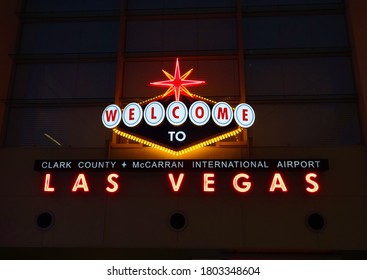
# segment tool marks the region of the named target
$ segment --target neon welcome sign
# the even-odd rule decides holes
[[[150,83],[151,86],[164,87],[168,88],[164,94],[145,100],[139,103],[133,102],[128,104],[122,109],[116,104],[107,105],[102,114],[102,123],[115,133],[126,138],[174,155],[181,155],[236,135],[253,125],[255,118],[255,113],[252,107],[245,103],[240,103],[234,108],[226,102],[216,102],[192,93],[186,88],[190,87],[204,85],[205,81],[187,79],[193,70],[193,68],[181,75],[180,65],[177,57],[174,75],[162,70],[168,79]]]

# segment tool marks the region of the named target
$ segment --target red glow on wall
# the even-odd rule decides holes
[[[275,173],[273,177],[272,182],[270,187],[269,192],[273,192],[277,189],[279,189],[283,192],[287,192],[288,190],[280,173]]]
[[[81,173],[81,175],[80,173],[75,181],[74,185],[72,189],[72,192],[77,192],[79,188],[84,190],[84,192],[89,192],[89,188],[84,174]]]

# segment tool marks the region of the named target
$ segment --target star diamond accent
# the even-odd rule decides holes
[[[168,80],[159,81],[149,83],[153,86],[168,87],[168,90],[164,93],[163,97],[174,93],[175,95],[175,100],[178,101],[180,100],[180,95],[181,93],[189,96],[193,95],[187,90],[187,87],[201,85],[205,84],[205,81],[195,80],[188,80],[186,79],[190,74],[193,70],[194,69],[191,69],[181,76],[180,71],[180,67],[178,58],[177,57],[176,62],[175,71],[173,76],[166,71],[162,69],[162,72],[167,76]]]

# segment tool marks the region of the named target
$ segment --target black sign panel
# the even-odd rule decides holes
[[[34,170],[38,171],[142,171],[146,172],[173,171],[207,171],[205,170],[218,171],[257,171],[293,170],[318,171],[323,171],[328,170],[329,164],[327,159],[253,159],[246,159],[204,160],[200,159],[196,160],[155,160],[150,160],[35,160]]]

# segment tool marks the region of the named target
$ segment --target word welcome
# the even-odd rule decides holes
[[[251,126],[255,120],[255,114],[253,108],[249,105],[245,103],[238,104],[234,110],[232,108],[227,102],[219,102],[215,104],[211,110],[208,104],[203,101],[197,101],[191,104],[189,108],[181,101],[173,101],[165,109],[162,103],[154,101],[145,106],[144,111],[140,104],[133,102],[126,105],[122,112],[118,106],[114,104],[107,106],[103,112],[102,117],[103,124],[108,128],[116,127],[121,121],[128,127],[135,127],[139,125],[143,119],[150,126],[159,126],[166,118],[171,125],[178,126],[182,125],[189,119],[195,126],[203,126],[212,118],[215,124],[221,127],[227,126],[232,122],[233,118],[240,127],[247,128]]]

